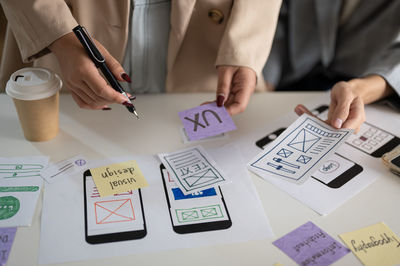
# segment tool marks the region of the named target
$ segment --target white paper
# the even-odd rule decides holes
[[[229,178],[225,175],[220,167],[216,163],[212,157],[208,155],[206,151],[200,146],[196,146],[190,148],[169,153],[162,153],[158,155],[160,159],[177,185],[185,195],[230,182]]]
[[[309,179],[301,185],[297,185],[293,183],[282,180],[273,176],[265,176],[264,179],[276,186],[315,211],[322,215],[326,215],[332,212],[340,206],[359,193],[365,188],[371,184],[387,170],[380,161],[380,158],[375,158],[368,154],[345,143],[339,147],[336,153],[341,156],[361,166],[362,172],[358,174],[339,188],[332,188],[321,182],[313,178]],[[278,129],[285,128],[293,122],[297,117],[294,112],[290,112],[265,125],[262,125],[251,133],[239,139],[238,144],[241,152],[244,156],[245,160],[250,160],[261,151],[261,147],[257,147],[256,143]],[[392,133],[399,132],[397,126],[400,122],[399,115],[388,108],[375,105],[373,106],[366,106],[366,113],[368,122],[386,130]],[[314,102],[314,107],[321,106],[320,98],[318,102]],[[263,148],[268,150],[268,145]],[[324,100],[328,101],[328,97]],[[330,156],[327,160],[331,159]]]
[[[221,187],[232,222],[232,226],[228,229],[190,234],[178,234],[173,231],[160,171],[160,161],[154,156],[137,156],[126,158],[117,158],[105,161],[91,162],[89,167],[94,167],[120,161],[135,159],[138,163],[144,175],[149,183],[148,187],[142,189],[143,206],[146,220],[147,235],[141,239],[121,242],[93,245],[88,244],[85,240],[84,229],[83,177],[82,173],[63,179],[51,184],[47,183],[44,193],[39,256],[39,263],[44,264],[119,256],[146,252],[205,246],[263,239],[274,237],[256,191],[246,171],[239,152],[234,148],[230,146],[214,150],[207,150],[210,154],[231,178],[232,182]],[[62,239],[62,247],[53,243],[58,243]],[[226,154],[230,154],[229,158]]]
[[[52,163],[46,168],[41,172],[41,176],[48,182],[51,183],[61,178],[65,178],[83,169],[86,169],[87,161],[85,157],[81,155],[78,155],[56,163]]]
[[[347,129],[342,129],[338,130],[333,128],[316,118],[307,114],[303,114],[263,151],[247,164],[249,169],[263,178],[272,176],[300,184],[306,181],[320,166],[350,135],[352,131]]]
[[[40,175],[41,170],[47,166],[49,158],[44,156],[34,156],[30,157],[22,157],[0,158],[0,227],[25,226],[31,225],[32,219],[41,190],[43,181]]]
[[[202,139],[193,141],[190,141],[187,135],[186,131],[184,127],[181,127],[180,132],[182,140],[184,144],[191,143],[198,143],[211,141],[215,140],[219,140],[228,138],[228,134],[224,133],[219,134],[217,135]]]

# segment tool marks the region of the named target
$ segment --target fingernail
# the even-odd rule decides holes
[[[294,110],[297,115],[300,116],[303,114],[302,108],[300,106],[296,106],[295,110]]]
[[[337,118],[334,120],[333,126],[337,128],[341,128],[343,123],[343,121],[341,119]]]
[[[136,96],[129,96],[129,98],[131,101],[136,99]]]
[[[223,106],[225,98],[224,94],[219,94],[217,97],[217,106],[219,107]]]
[[[127,101],[126,101],[121,104],[125,106],[133,107],[133,104]]]
[[[124,73],[121,74],[122,80],[123,78],[126,82],[131,83],[131,79],[128,74]]]
[[[108,110],[112,110],[112,108],[110,107],[106,107],[102,108],[102,110],[107,111]]]

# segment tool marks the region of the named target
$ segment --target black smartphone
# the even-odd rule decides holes
[[[320,168],[319,170],[312,175],[312,179],[313,178],[327,186],[331,188],[338,188],[342,186],[364,170],[359,164],[358,164],[336,153],[334,153]],[[276,130],[266,135],[266,136],[255,142],[258,147],[262,149],[271,142],[279,136],[287,128],[280,128]],[[319,109],[323,109],[322,107]]]
[[[145,219],[142,197],[140,189],[107,197],[101,197],[94,183],[90,170],[86,170],[83,176],[84,198],[85,222],[85,240],[90,244],[97,244],[137,239],[145,237],[147,233]]]
[[[207,189],[187,195],[184,195],[180,189],[171,178],[171,177],[162,163],[160,166],[161,175],[163,183],[173,229],[176,233],[182,234],[209,231],[228,229],[233,225],[220,187]]]
[[[359,132],[350,136],[346,141],[346,143],[374,157],[380,158],[384,154],[394,149],[398,145],[400,145],[400,138],[367,122],[364,122],[361,127]]]

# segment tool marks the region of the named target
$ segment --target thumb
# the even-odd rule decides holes
[[[232,81],[232,77],[235,69],[233,67],[225,66],[219,66],[218,69],[218,84],[216,93],[217,101],[217,106],[221,107],[222,106],[229,95]]]
[[[130,77],[125,73],[125,71],[121,65],[108,51],[108,50],[97,41],[95,41],[97,46],[104,57],[106,63],[108,67],[112,73],[117,79],[119,81],[126,81],[130,83],[131,81]]]
[[[332,111],[332,113],[329,123],[330,121],[330,125],[336,128],[342,128],[343,122],[346,121],[349,115],[350,105],[351,104],[346,101],[340,101],[342,102],[338,102],[335,107]]]

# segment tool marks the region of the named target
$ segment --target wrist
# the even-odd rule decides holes
[[[78,41],[73,32],[69,32],[71,33],[68,33],[59,38],[49,45],[48,47],[50,50],[52,52],[57,55],[58,54],[64,51],[70,47],[77,47],[82,48],[80,45],[79,41]]]

